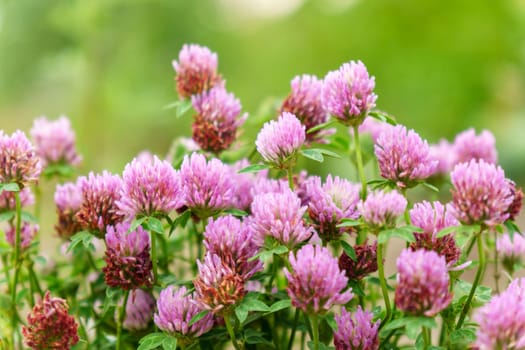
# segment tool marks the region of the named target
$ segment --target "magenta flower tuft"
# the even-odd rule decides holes
[[[496,248],[501,258],[502,263],[506,270],[512,274],[515,270],[515,265],[525,262],[525,238],[521,234],[515,233],[512,237],[508,234],[505,234],[499,237],[496,242]]]
[[[248,279],[263,268],[261,260],[247,261],[252,257],[258,253],[259,247],[255,243],[253,238],[254,233],[248,225],[230,215],[213,220],[211,217],[204,232],[204,245],[209,253],[218,255],[224,263],[247,280]]]
[[[123,183],[120,192],[120,199],[115,202],[119,209],[119,213],[128,218],[134,218],[138,216],[160,216],[167,215],[171,212],[182,207],[185,203],[185,195],[183,190],[179,173],[175,170],[169,162],[160,160],[155,155],[152,162],[135,159],[125,167],[123,174]]]
[[[252,215],[250,223],[255,233],[254,240],[258,246],[263,246],[266,236],[273,237],[275,240],[291,249],[310,238],[314,232],[312,228],[304,226],[303,216],[306,211],[307,207],[301,205],[301,201],[295,193],[288,189],[288,190],[279,193],[268,193],[255,196],[251,207]]]
[[[375,87],[375,78],[370,76],[364,64],[360,61],[350,61],[349,63],[345,63],[336,71],[329,72],[325,77],[322,92],[322,99],[325,109],[332,115],[344,123],[351,126],[361,124],[367,113],[371,109],[375,107],[377,96],[373,91]]]
[[[233,180],[231,176],[231,170],[218,159],[214,158],[206,162],[204,155],[193,153],[189,156],[185,157],[181,167],[180,174],[184,191],[186,194],[186,206],[191,209],[193,213],[202,219],[216,214],[222,210],[233,206],[235,193]]]
[[[306,184],[306,195],[309,199],[308,208],[308,213],[320,238],[324,241],[328,241],[339,238],[343,233],[352,231],[352,227],[337,227],[343,218],[356,219],[360,217],[357,207],[359,200],[359,194],[360,186],[341,178],[328,175],[325,184],[321,185],[321,179],[318,177],[313,177],[308,180]]]
[[[379,349],[379,338],[378,333],[380,322],[380,320],[373,322],[373,316],[371,312],[361,310],[363,309],[359,305],[358,308],[353,315],[344,308],[341,309],[341,316],[334,316],[339,329],[334,334],[334,343],[336,350],[375,350]]]
[[[412,250],[423,249],[434,251],[445,258],[448,266],[451,266],[457,262],[461,253],[460,249],[457,245],[452,233],[439,238],[436,237],[438,232],[449,227],[457,226],[460,224],[452,214],[451,204],[445,206],[438,201],[431,203],[424,201],[420,203],[416,203],[410,211],[411,224],[424,230],[422,233],[415,233],[416,241],[410,245]]]
[[[453,204],[452,205],[453,213],[459,221],[465,224],[484,224],[491,226],[503,223],[509,216],[508,209],[512,204],[514,199],[508,182],[505,177],[504,170],[500,167],[482,160],[478,161],[473,160],[468,163],[457,164],[451,174]]]
[[[351,280],[360,280],[370,274],[378,270],[377,259],[377,241],[372,244],[367,244],[366,242],[363,244],[354,246],[354,250],[356,255],[356,261],[352,260],[344,251],[339,258],[338,264],[340,269],[345,272],[346,276]]]
[[[407,200],[395,190],[388,192],[377,190],[369,194],[364,202],[360,202],[358,207],[363,219],[367,225],[376,230],[383,228],[390,228],[395,227],[397,218],[404,213],[407,205]]]
[[[186,287],[177,288],[173,286],[169,286],[160,292],[160,295],[157,301],[157,311],[154,316],[154,322],[160,329],[177,337],[179,341],[183,341],[187,338],[196,338],[207,332],[213,327],[214,323],[213,314],[208,314],[189,327],[190,322],[193,317],[204,309],[198,306],[195,300],[194,293],[188,293]]]
[[[113,175],[106,171],[98,175],[91,173],[86,177],[79,178],[80,187],[82,192],[82,203],[76,217],[82,228],[82,229],[91,231],[99,237],[103,237],[106,227],[110,225],[112,226],[122,221],[124,217],[118,210],[116,203],[120,198],[120,193],[122,186],[122,180],[118,175]]]
[[[38,182],[41,171],[41,163],[37,155],[33,146],[22,131],[16,131],[10,136],[7,135],[0,129],[0,183],[7,183],[16,182],[21,188],[28,184]]]
[[[411,315],[432,317],[447,307],[452,300],[452,296],[449,291],[449,276],[445,258],[432,251],[428,251],[423,249],[415,251],[405,249],[401,253],[396,263],[398,271],[398,283],[395,293],[395,304],[401,310]]]
[[[76,233],[82,230],[82,228],[76,216],[81,207],[82,201],[82,192],[79,180],[75,183],[66,183],[62,185],[57,185],[54,197],[56,206],[56,210],[58,217],[58,222],[55,226],[55,230],[60,237],[66,240]]]
[[[41,117],[34,120],[33,126],[30,132],[36,148],[36,152],[41,161],[43,168],[49,165],[60,164],[73,166],[77,166],[82,162],[82,157],[78,155],[75,144],[75,134],[71,127],[69,119],[65,116],[61,116],[58,120],[50,121],[45,117]]]
[[[123,324],[123,328],[133,331],[137,331],[147,329],[150,322],[152,320],[155,306],[155,300],[151,294],[140,289],[135,289],[129,295],[126,306],[125,317]]]
[[[184,45],[179,54],[179,60],[171,62],[176,72],[177,90],[181,98],[186,98],[206,91],[217,85],[222,85],[222,80],[217,71],[218,61],[217,54],[211,52],[207,47],[192,44],[188,45]]]
[[[295,115],[308,130],[316,126],[324,123],[328,121],[329,116],[322,103],[321,94],[322,93],[323,81],[314,76],[306,75],[296,76],[291,82],[291,92],[284,101],[281,107],[280,113],[288,112]],[[306,139],[308,142],[319,141],[327,134],[321,130],[313,133],[306,134]]]
[[[11,191],[2,191],[0,194],[0,212],[7,211],[12,211],[16,210],[16,204],[15,193]],[[34,204],[34,196],[29,187],[25,187],[19,191],[19,195],[22,208],[30,205]]]
[[[257,150],[261,155],[265,161],[275,167],[282,169],[286,169],[294,164],[297,153],[304,143],[306,137],[305,126],[300,123],[296,116],[287,112],[283,112],[280,116],[277,121],[273,120],[266,123],[257,135],[256,144]]]
[[[128,232],[130,224],[126,223],[118,224],[114,227],[108,225],[105,239],[107,248],[105,255],[106,266],[103,269],[106,284],[111,287],[115,287],[127,290],[151,286],[152,276],[152,263],[149,252],[150,246],[150,240],[148,232],[139,225],[135,231]]]
[[[34,237],[36,236],[39,230],[39,225],[33,224],[26,222],[22,222],[20,230],[20,239],[21,237],[20,244],[21,242],[20,248],[24,249],[28,248],[32,242]],[[6,239],[7,242],[14,247],[15,245],[16,227],[14,224],[10,223],[8,228],[5,233]]]
[[[427,142],[422,140],[418,134],[413,130],[407,130],[403,125],[399,125],[387,129],[379,136],[375,145],[375,154],[378,160],[380,171],[383,178],[393,181],[399,188],[409,188],[414,186],[419,182],[434,174],[437,168],[438,161],[432,159],[429,147]]]
[[[521,278],[513,281],[505,291],[500,294],[493,297],[490,301],[474,313],[473,320],[480,325],[477,334],[477,338],[473,346],[480,350],[491,350],[495,349],[516,350],[525,348],[525,278]]]
[[[208,252],[205,256],[203,261],[197,261],[199,273],[194,283],[197,301],[201,307],[221,316],[231,312],[236,304],[240,303],[247,291],[244,289],[245,279],[231,268],[224,263],[219,256]]]
[[[339,305],[346,304],[354,296],[351,292],[351,288],[343,292],[347,285],[348,280],[344,272],[339,269],[337,258],[333,256],[327,248],[315,245],[307,244],[297,251],[296,256],[290,251],[289,259],[292,272],[285,268],[284,272],[288,282],[287,292],[291,299],[293,306],[300,309],[309,314],[316,314],[323,313],[330,309],[333,305]]]
[[[464,163],[473,160],[482,160],[488,163],[497,163],[497,151],[495,147],[495,137],[490,131],[484,130],[477,136],[473,127],[457,135],[454,141],[453,147],[454,147],[455,160],[454,164]]]
[[[27,326],[22,326],[22,332],[26,345],[32,349],[38,350],[43,349],[59,349],[68,350],[79,341],[78,333],[78,325],[74,318],[68,314],[69,308],[65,300],[51,296],[48,290],[43,299],[36,303],[32,310],[27,317]]]
[[[430,154],[431,159],[437,161],[438,163],[436,170],[436,175],[440,175],[445,176],[449,174],[453,168],[456,159],[454,146],[445,139],[441,139],[438,144],[433,144],[429,146]]]
[[[192,103],[196,113],[192,127],[193,132],[192,136],[194,141],[199,145],[202,150],[212,152],[217,154],[229,148],[236,138],[237,134],[237,130],[244,122],[247,116],[245,113],[240,117],[241,105],[239,101],[232,93],[228,93],[223,87],[215,87],[201,94],[192,96]]]

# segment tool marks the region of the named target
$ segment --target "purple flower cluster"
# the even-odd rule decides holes
[[[323,82],[314,76],[308,75],[296,76],[291,82],[291,92],[283,102],[280,113],[288,112],[296,116],[305,127],[308,130],[316,126],[324,123],[328,121],[329,116],[322,103],[321,95],[323,86]],[[326,131],[318,131],[306,134],[306,142],[321,141],[326,134]]]
[[[125,317],[123,324],[123,328],[133,331],[137,331],[146,329],[152,319],[155,306],[155,300],[151,294],[140,289],[136,289],[131,292],[126,304]]]
[[[496,242],[496,248],[501,258],[502,263],[506,270],[513,274],[516,264],[519,264],[525,261],[525,238],[520,234],[515,233],[512,237],[508,234],[505,234],[499,237]]]
[[[347,125],[360,125],[369,110],[375,107],[377,96],[373,91],[375,87],[375,78],[370,76],[364,64],[360,61],[350,61],[349,63],[345,63],[336,71],[329,72],[324,79],[324,83],[322,91],[322,99],[324,107],[329,113]]]
[[[410,245],[413,250],[422,249],[420,248],[434,251],[445,258],[448,265],[450,266],[456,263],[459,258],[461,251],[456,242],[452,233],[438,238],[437,233],[445,228],[459,225],[457,219],[453,216],[450,204],[444,205],[437,201],[432,203],[424,201],[420,203],[416,203],[410,211],[410,217],[412,225],[420,228],[424,231],[421,233],[415,233],[416,242]]]
[[[473,346],[480,350],[505,349],[525,349],[525,278],[521,278],[513,281],[505,291],[500,294],[493,297],[491,301],[476,311],[473,317],[474,321],[479,324],[479,328],[477,332],[477,338]]]
[[[240,116],[241,109],[241,105],[239,101],[232,93],[228,93],[222,86],[219,86],[197,95],[192,95],[192,103],[194,108],[197,113],[194,118],[194,122],[192,126],[193,133],[192,136],[194,141],[199,145],[202,150],[212,152],[217,154],[229,148],[236,138],[237,134],[237,128],[243,124],[247,116],[246,114]]]
[[[128,232],[130,224],[122,224],[118,224],[114,227],[108,225],[105,239],[107,248],[105,255],[106,266],[103,269],[106,284],[111,287],[115,287],[127,290],[139,288],[144,286],[150,287],[152,278],[152,263],[149,252],[150,246],[150,241],[149,234],[139,225],[135,231]]]
[[[22,131],[16,131],[11,136],[7,135],[0,129],[0,183],[7,183],[16,182],[21,188],[28,184],[38,182],[39,177],[42,169],[40,160],[35,151],[33,146]]]
[[[453,201],[452,208],[454,214],[459,221],[464,224],[484,224],[491,226],[502,223],[509,217],[508,209],[513,204],[513,196],[508,182],[505,177],[504,170],[500,167],[482,160],[478,161],[472,160],[468,163],[462,163],[457,165],[451,173],[451,181],[453,186],[452,193]]]
[[[495,164],[497,161],[497,152],[495,146],[495,137],[489,130],[483,130],[478,136],[473,128],[471,128],[457,135],[454,141],[454,148],[455,164],[467,162],[474,160],[482,160],[486,162]]]
[[[454,146],[445,139],[441,139],[437,144],[433,144],[429,146],[431,159],[432,159],[438,162],[435,175],[448,175],[452,169],[456,161],[455,152]]]
[[[288,189],[281,192],[271,192],[255,196],[251,206],[252,215],[250,219],[250,224],[255,233],[254,240],[258,246],[263,246],[266,236],[272,237],[278,242],[286,246],[291,249],[310,238],[313,233],[313,229],[304,225],[303,216],[307,209],[307,206],[301,206],[301,201],[295,193]]]
[[[184,337],[190,338],[198,337],[210,330],[214,324],[213,314],[208,314],[201,319],[190,326],[190,322],[193,317],[204,309],[196,303],[194,293],[191,293],[184,287],[177,288],[173,286],[169,286],[160,292],[157,302],[157,311],[154,316],[154,322],[160,329],[176,336],[180,341],[184,341]]]
[[[361,306],[357,306],[359,307],[353,315],[344,308],[341,309],[341,314],[335,318],[338,328],[334,333],[334,343],[336,350],[375,350],[379,349],[379,338],[378,333],[380,321],[373,322],[373,316],[371,312],[362,310]]]
[[[294,164],[295,158],[297,153],[304,143],[306,137],[305,126],[298,120],[296,116],[287,112],[283,112],[280,116],[277,121],[273,120],[264,124],[263,128],[259,132],[255,143],[258,151],[266,162],[280,169],[286,169]]]
[[[378,138],[375,147],[375,154],[378,160],[381,176],[386,179],[393,181],[399,188],[408,188],[412,187],[423,180],[434,174],[437,168],[438,161],[432,159],[429,147],[427,142],[422,140],[420,136],[413,130],[407,130],[402,124],[397,126],[385,129]]]
[[[179,174],[172,166],[169,162],[160,160],[154,155],[153,162],[135,159],[124,168],[122,186],[120,190],[120,198],[115,203],[119,209],[119,213],[126,217],[132,219],[138,216],[160,216],[167,215],[171,212],[182,207],[185,203],[185,194],[183,190]]]
[[[20,246],[23,250],[24,249],[28,248],[31,244],[34,238],[37,234],[39,230],[39,225],[26,222],[22,222],[20,230],[20,239],[21,237]],[[8,228],[5,233],[6,241],[14,247],[16,243],[15,241],[16,231],[16,226],[12,223],[10,223]]]
[[[395,293],[395,304],[401,310],[411,315],[432,317],[448,306],[452,300],[452,296],[449,291],[449,276],[445,258],[432,251],[428,251],[423,249],[414,251],[405,248],[401,253],[397,260],[396,265],[399,273],[397,279],[398,283]]]
[[[308,213],[318,234],[324,242],[339,238],[343,233],[352,231],[351,227],[337,227],[343,218],[356,219],[360,216],[357,207],[359,200],[359,194],[360,186],[341,178],[328,175],[325,184],[321,184],[321,179],[318,177],[312,177],[305,183],[306,195],[309,199],[308,204]]]
[[[82,229],[80,224],[77,219],[76,215],[81,208],[82,200],[82,191],[80,185],[80,180],[75,183],[66,183],[62,185],[57,185],[54,196],[56,206],[56,210],[58,217],[58,221],[55,227],[57,233],[62,239],[67,239]]]
[[[390,228],[395,227],[397,218],[405,211],[407,204],[407,200],[395,190],[388,192],[377,190],[369,194],[364,202],[362,200],[359,204],[359,210],[365,223],[376,231],[382,228]]]
[[[333,257],[329,250],[324,247],[307,244],[295,253],[290,252],[289,259],[292,271],[285,268],[284,272],[288,282],[287,292],[291,299],[293,306],[302,310],[308,314],[317,314],[326,312],[334,305],[346,304],[353,296],[350,289],[343,291],[346,288],[348,280],[344,272],[339,269],[337,258]]]
[[[233,206],[235,191],[230,169],[218,159],[214,158],[208,161],[203,155],[196,153],[192,153],[190,157],[186,156],[181,166],[180,175],[183,188],[186,198],[185,206],[191,209],[193,213],[202,219],[214,215],[222,210]]]
[[[254,233],[248,225],[232,216],[230,215],[221,217],[215,220],[210,218],[204,233],[204,245],[209,253],[219,256],[224,263],[235,271],[245,279],[248,279],[263,268],[262,262],[259,260],[247,261],[252,257],[257,254],[259,248],[255,243],[253,239]]]
[[[222,85],[222,80],[217,71],[218,63],[217,54],[210,51],[207,47],[192,44],[190,45],[184,45],[179,54],[179,60],[171,62],[176,72],[177,90],[181,98],[187,98],[193,95],[201,93],[206,91],[217,85]]]
[[[41,161],[43,167],[54,164],[63,164],[73,166],[78,166],[81,162],[82,158],[78,155],[75,144],[75,134],[71,127],[69,119],[65,116],[61,116],[58,120],[50,121],[45,117],[35,119],[33,126],[30,132],[36,148],[36,152]]]

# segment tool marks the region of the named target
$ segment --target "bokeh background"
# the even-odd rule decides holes
[[[322,76],[351,59],[361,59],[376,78],[378,107],[396,116],[398,121],[416,130],[431,143],[442,137],[452,140],[455,134],[469,127],[490,130],[496,135],[500,161],[509,176],[523,184],[525,180],[525,2],[521,0],[255,0],[210,0],[188,1],[178,0],[0,0],[0,121],[2,129],[10,133],[18,128],[28,131],[35,116],[46,115],[53,119],[64,113],[70,117],[78,135],[78,146],[84,157],[84,171],[107,169],[118,172],[139,151],[146,149],[164,155],[176,135],[191,135],[190,118],[176,119],[174,110],[162,108],[177,99],[174,86],[174,73],[171,63],[184,43],[197,43],[208,46],[219,55],[219,69],[227,81],[227,87],[239,97],[245,110],[252,116],[268,112],[267,105],[288,93],[290,80],[296,75],[306,73]],[[247,129],[259,127],[248,122]]]

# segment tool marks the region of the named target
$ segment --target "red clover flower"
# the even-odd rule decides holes
[[[60,237],[66,240],[76,233],[82,230],[81,226],[76,216],[81,207],[82,201],[82,192],[79,180],[75,183],[66,183],[62,185],[57,185],[54,197],[58,218],[58,222],[55,226],[55,230]]]
[[[138,331],[147,329],[150,322],[152,320],[155,306],[155,300],[150,293],[139,289],[135,289],[130,294],[126,303],[125,318],[123,324],[123,328],[132,331]]]
[[[384,228],[390,228],[395,227],[397,218],[404,213],[407,205],[407,200],[395,190],[389,192],[378,190],[369,194],[364,202],[362,200],[359,204],[359,210],[365,223],[376,230]]]
[[[356,261],[352,260],[344,251],[339,258],[338,264],[340,269],[345,272],[346,276],[351,280],[360,280],[370,274],[378,270],[377,259],[377,242],[370,244],[366,243],[354,246],[354,250],[356,255]]]
[[[358,306],[358,308],[353,314],[349,312],[344,308],[341,309],[341,314],[335,318],[338,328],[334,333],[334,343],[336,350],[379,350],[379,338],[378,333],[380,322],[380,320],[373,322],[373,316],[371,312],[362,310],[361,306]]]
[[[28,184],[38,182],[39,177],[42,169],[40,160],[36,153],[34,148],[23,132],[18,130],[10,136],[7,135],[0,129],[0,183],[17,183],[21,188]]]
[[[453,147],[454,149],[455,160],[454,164],[464,163],[473,160],[482,160],[488,163],[497,164],[497,151],[495,147],[495,137],[490,131],[484,130],[477,136],[473,127],[457,135],[454,141]]]

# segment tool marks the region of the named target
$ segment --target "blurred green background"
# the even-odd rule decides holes
[[[378,107],[396,116],[398,121],[416,130],[431,143],[442,137],[452,140],[455,134],[469,127],[489,129],[496,135],[500,161],[510,177],[525,183],[525,19],[525,0],[429,0],[207,0],[203,1],[61,0],[0,0],[0,108],[1,128],[9,132],[18,128],[28,131],[35,117],[42,115],[55,119],[60,114],[68,114],[77,132],[79,148],[84,157],[84,171],[107,169],[120,172],[124,164],[144,148],[163,155],[176,135],[191,135],[190,118],[176,119],[174,111],[162,108],[177,99],[174,86],[174,72],[171,64],[184,43],[199,43],[218,53],[220,71],[227,81],[227,87],[239,97],[245,110],[255,116],[267,100],[286,96],[289,90],[289,81],[296,75],[306,73],[322,76],[351,59],[361,59],[376,78]]]

